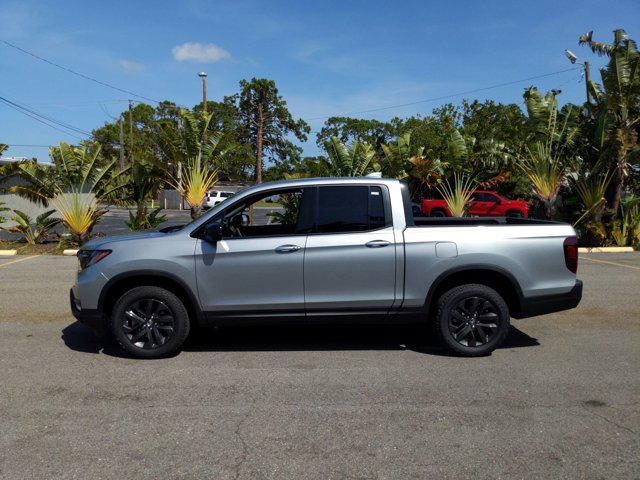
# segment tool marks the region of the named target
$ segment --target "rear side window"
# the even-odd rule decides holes
[[[317,213],[315,231],[321,233],[355,232],[372,230],[383,228],[386,224],[384,199],[381,186],[327,186],[318,188],[318,194]]]

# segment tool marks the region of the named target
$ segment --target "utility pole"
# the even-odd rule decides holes
[[[206,81],[207,73],[203,71],[202,71],[198,73],[198,75],[202,80],[202,90],[203,106],[203,110],[206,114],[207,110],[207,106],[206,87]]]
[[[587,103],[591,103],[590,84],[590,65],[588,61],[585,61],[584,64],[585,81],[586,87],[586,93]]]
[[[132,100],[129,100],[128,103],[129,116],[130,128],[130,142],[129,163],[132,164],[133,162],[133,128],[132,107]]]
[[[120,163],[120,167],[123,171],[125,167],[125,154],[124,135],[124,131],[123,120],[121,116],[118,118],[119,130],[119,141],[120,147],[119,151]]]

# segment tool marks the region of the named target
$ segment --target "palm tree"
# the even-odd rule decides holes
[[[92,230],[106,210],[102,204],[108,200],[114,200],[117,194],[124,186],[124,176],[128,170],[116,170],[116,160],[106,161],[100,155],[100,145],[87,144],[77,147],[63,142],[57,147],[52,147],[50,151],[53,166],[39,165],[34,162],[26,162],[18,165],[17,173],[29,183],[10,187],[8,191],[45,206],[52,205],[60,216],[63,224],[69,229],[74,244],[81,245],[89,239]]]
[[[207,193],[217,182],[217,171],[212,164],[221,160],[229,153],[229,149],[222,148],[222,135],[218,133],[213,133],[208,129],[214,113],[204,113],[198,115],[182,109],[180,120],[180,137],[174,153],[176,162],[179,166],[177,178],[173,178],[170,183],[177,189],[190,206],[190,213],[193,220],[201,215],[202,204]]]
[[[333,136],[330,140],[325,142],[325,149],[329,158],[323,161],[323,169],[328,176],[345,177],[354,177],[366,175],[368,173],[379,170],[379,165],[374,161],[375,151],[371,145],[365,142],[356,141],[346,147],[337,137]]]
[[[398,136],[396,142],[391,142],[388,144],[382,144],[383,157],[380,163],[380,169],[384,177],[388,178],[405,179],[408,175],[408,171],[411,166],[411,132],[406,133]],[[423,148],[419,148],[417,154],[420,155],[423,153]]]
[[[598,120],[598,136],[605,138],[605,148],[602,153],[610,158],[612,165],[613,177],[608,197],[611,208],[617,213],[623,191],[629,177],[632,154],[639,151],[637,127],[640,120],[640,54],[634,41],[630,39],[623,29],[614,30],[614,44],[607,44],[593,41],[591,31],[579,38],[579,45],[588,45],[594,53],[610,57],[606,68],[601,69],[602,88],[593,80],[589,86],[591,94],[595,101],[595,109]]]
[[[558,193],[565,180],[566,176],[576,159],[569,149],[573,144],[579,129],[571,123],[572,116],[571,108],[560,113],[556,96],[558,92],[552,91],[543,96],[536,88],[532,87],[525,91],[524,97],[528,113],[528,124],[531,131],[529,141],[520,156],[519,167],[532,184],[533,192],[544,205],[546,217],[550,219],[555,216]]]

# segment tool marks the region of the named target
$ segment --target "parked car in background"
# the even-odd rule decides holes
[[[582,284],[576,277],[578,262],[577,240],[574,229],[568,224],[521,218],[414,218],[407,184],[396,180],[373,178],[324,178],[263,183],[246,189],[227,202],[184,227],[169,227],[159,232],[95,239],[84,245],[77,254],[81,266],[69,298],[74,316],[97,330],[109,332],[127,352],[138,357],[153,358],[177,353],[193,326],[232,324],[265,321],[316,323],[330,319],[337,321],[431,322],[442,344],[455,353],[471,356],[486,355],[499,346],[509,331],[510,317],[523,318],[576,307],[582,296]],[[274,196],[279,198],[283,208],[269,216],[252,214],[254,207]]]
[[[499,195],[495,191],[475,190],[472,194],[468,206],[468,211],[471,216],[487,216],[528,217],[529,213],[530,203],[524,201],[514,200],[509,200]],[[422,199],[422,211],[425,216],[440,217],[448,217],[452,216],[444,200],[440,199]]]
[[[211,190],[207,194],[203,203],[203,207],[208,208],[212,208],[216,206],[220,203],[234,195],[234,192],[225,191]]]

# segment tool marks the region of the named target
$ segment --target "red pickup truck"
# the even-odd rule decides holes
[[[530,205],[527,201],[509,200],[502,197],[493,191],[475,190],[471,195],[467,208],[470,216],[497,216],[520,217],[527,217]],[[429,199],[423,199],[421,203],[422,211],[425,216],[444,217],[449,217],[451,214],[444,200],[438,199],[433,200]]]

